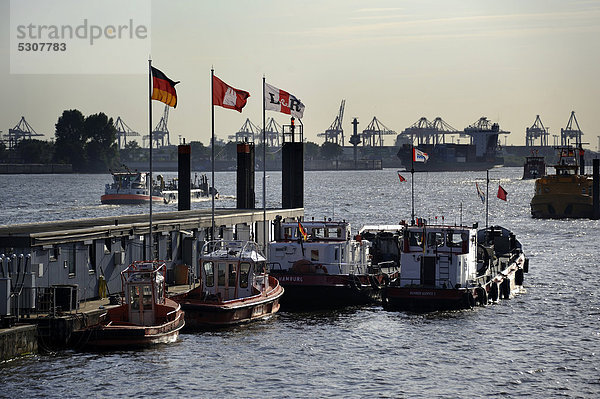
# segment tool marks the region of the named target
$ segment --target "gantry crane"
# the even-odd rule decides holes
[[[126,144],[126,138],[129,137],[140,136],[139,132],[134,131],[122,120],[120,116],[114,121],[114,127],[116,128],[117,132],[118,145],[119,149],[123,149]]]
[[[535,146],[535,139],[540,139],[540,146],[547,146],[548,144],[549,129],[544,126],[541,120],[539,115],[537,115],[533,125],[530,127],[526,128],[526,146]]]
[[[32,137],[38,137],[44,135],[37,133],[25,119],[23,115],[18,124],[13,128],[8,130],[8,134],[6,137],[6,141],[8,141],[8,149],[14,149],[19,142],[25,139],[30,139],[31,141]]]
[[[570,139],[575,138],[575,147],[580,148],[582,144],[582,137],[583,133],[580,128],[577,120],[575,116],[575,111],[572,111],[566,127],[563,130],[561,127],[561,146],[565,146],[570,145]]]
[[[342,126],[345,104],[345,99],[342,98],[340,108],[338,114],[329,128],[322,133],[320,133],[316,136],[325,137],[325,142],[331,142],[340,145],[344,146],[344,135]]]
[[[165,146],[165,137],[166,139],[166,146],[170,145],[170,135],[167,124],[168,123],[169,107],[170,106],[166,105],[162,116],[152,133],[153,142],[155,143],[155,148],[158,148],[160,143],[160,146]],[[148,134],[142,137],[144,147],[148,139]]]
[[[260,128],[251,122],[248,117],[241,128],[233,135],[228,136],[229,140],[233,140],[236,142],[247,142],[254,143],[256,137],[258,137],[261,132]]]
[[[374,116],[372,120],[368,125],[362,132],[362,142],[363,146],[369,146],[373,147],[378,146],[383,146],[383,135],[394,135],[397,133],[394,131],[389,129],[381,122]]]

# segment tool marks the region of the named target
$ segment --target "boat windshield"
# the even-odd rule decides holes
[[[250,268],[250,263],[244,262],[243,261],[240,265],[240,283],[239,281],[240,288],[247,288],[248,286],[248,280]]]
[[[210,261],[208,261],[204,263],[204,277],[205,285],[208,287],[213,287],[214,285],[214,274],[213,263]]]

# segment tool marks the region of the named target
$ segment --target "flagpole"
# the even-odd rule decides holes
[[[262,192],[263,200],[263,249],[266,255],[267,253],[267,249],[266,244],[267,240],[266,235],[267,228],[266,211],[266,148],[267,142],[266,138],[265,101],[265,77],[263,74],[263,95],[262,106],[263,128],[263,194]]]
[[[411,151],[411,202],[412,206],[411,219],[411,225],[415,225],[415,221],[414,200],[414,146],[413,144]]]
[[[211,152],[212,166],[211,175],[212,187],[213,189],[211,193],[212,198],[211,219],[211,240],[214,240],[215,214],[215,193],[216,189],[215,180],[215,145],[214,122],[214,101],[213,97],[214,89],[213,85],[214,79],[214,68],[211,68]]]
[[[488,227],[488,217],[489,191],[489,169],[486,169],[486,230]]]
[[[153,198],[152,165],[152,150],[153,146],[152,127],[152,74],[151,59],[148,60],[149,68],[149,135],[149,143],[150,141],[149,150],[149,194],[150,198],[149,205],[149,260],[154,260],[153,247],[153,230],[152,207]]]

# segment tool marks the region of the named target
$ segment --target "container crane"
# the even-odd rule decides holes
[[[344,135],[342,125],[344,113],[345,103],[345,99],[342,98],[340,108],[338,114],[329,128],[322,133],[316,135],[320,137],[325,137],[325,142],[331,142],[340,145],[344,146]]]
[[[118,145],[119,149],[123,149],[126,144],[126,138],[129,137],[140,136],[139,132],[134,131],[122,120],[120,116],[114,121],[114,127],[116,128],[117,132]]]

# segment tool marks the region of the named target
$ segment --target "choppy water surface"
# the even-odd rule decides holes
[[[32,356],[0,364],[0,397],[68,397],[79,396],[116,397],[150,396],[163,397],[460,397],[576,397],[591,398],[600,396],[600,320],[599,222],[586,220],[531,220],[528,206],[533,193],[533,181],[521,181],[521,168],[502,168],[491,171],[490,198],[490,222],[513,229],[530,259],[530,272],[525,278],[526,294],[499,304],[473,310],[422,315],[383,311],[379,305],[324,312],[298,313],[282,312],[267,321],[227,330],[182,335],[176,344],[140,351],[101,353],[64,352]],[[395,170],[347,172],[305,172],[305,217],[334,217],[349,220],[355,228],[374,223],[394,223],[411,217],[410,182],[400,183]],[[98,201],[109,175],[0,176],[0,224],[5,224],[147,212],[145,207],[103,206]],[[475,181],[484,182],[485,172],[415,174],[415,204],[417,216],[454,223],[461,220],[461,202],[463,223],[485,225],[485,209],[476,195]],[[279,206],[281,199],[281,173],[267,172],[267,207]],[[216,173],[216,186],[224,196],[235,196],[235,172]],[[495,196],[499,182],[507,190],[509,202],[499,201]],[[257,204],[262,207],[262,174],[258,173],[256,187]],[[217,201],[217,207],[234,207],[232,198]],[[176,205],[156,205],[155,211],[176,210]],[[210,202],[192,203],[193,208],[210,208]]]

